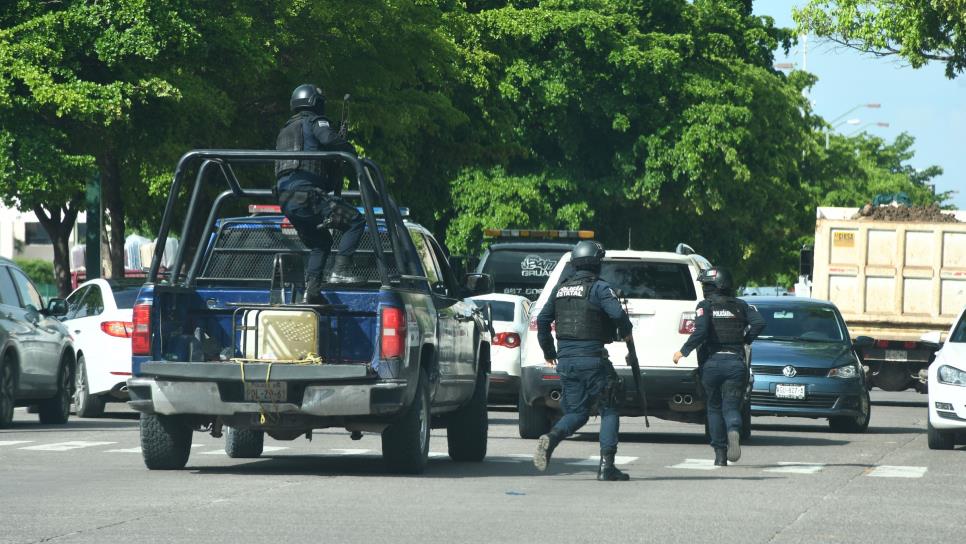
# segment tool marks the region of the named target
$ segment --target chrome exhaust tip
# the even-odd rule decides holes
[[[684,395],[683,400],[684,404],[688,405],[692,405],[694,401],[693,396],[691,395]]]
[[[675,394],[672,399],[673,403],[676,404],[681,404],[685,401],[684,400],[683,396],[680,394]]]
[[[553,401],[558,401],[560,400],[562,395],[560,390],[552,390],[549,395],[550,399]]]

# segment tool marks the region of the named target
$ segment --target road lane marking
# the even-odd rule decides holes
[[[428,457],[431,459],[436,459],[448,457],[448,453],[438,452],[429,452]]]
[[[333,452],[338,455],[364,455],[370,453],[374,453],[373,450],[367,449],[361,449],[357,448],[353,449],[351,448],[349,449],[330,449],[329,451]]]
[[[764,472],[781,473],[806,474],[814,474],[820,472],[825,466],[825,464],[819,463],[785,462],[778,462],[779,467],[765,469]]]
[[[563,463],[572,466],[598,466],[600,462],[600,456],[591,456],[586,459],[577,461],[567,461]],[[615,456],[615,465],[625,465],[637,461],[640,457],[626,456]]]
[[[670,466],[668,468],[682,469],[695,470],[715,470],[721,467],[719,467],[714,465],[714,461],[711,459],[687,459],[682,463]]]
[[[263,446],[262,454],[269,453],[289,449],[288,447],[274,446]],[[201,452],[201,454],[206,455],[227,455],[223,449],[219,449],[221,450],[216,450]]]
[[[486,458],[485,462],[510,463],[515,463],[531,461],[533,458],[533,454],[524,454],[508,454]]]
[[[69,441],[67,442],[63,442],[24,447],[19,449],[23,450],[42,451],[66,451],[91,447],[115,444],[117,442],[109,441]]]
[[[6,440],[4,441],[0,441],[0,446],[10,446],[20,444],[24,444],[34,442],[30,440]]]
[[[894,478],[922,478],[927,471],[927,467],[919,466],[899,466],[881,465],[871,471],[866,475],[871,477]]]
[[[105,453],[141,453],[141,447],[134,447],[132,448],[117,449],[105,450]],[[192,444],[190,448],[197,448],[204,447],[204,444]]]

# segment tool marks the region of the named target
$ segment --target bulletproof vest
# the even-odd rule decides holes
[[[722,349],[734,350],[740,354],[743,354],[746,327],[748,323],[744,308],[736,298],[718,295],[714,295],[710,297],[712,317],[712,328],[709,347],[712,352]]]
[[[316,116],[308,112],[299,112],[290,118],[278,134],[276,145],[276,151],[314,151],[320,149],[312,130],[310,124]],[[322,164],[320,160],[280,160],[275,162],[275,173],[277,178],[294,170],[302,170],[317,176],[322,176]]]
[[[555,294],[555,313],[556,333],[557,339],[582,340],[598,340],[604,343],[611,343],[614,338],[614,328],[609,317],[599,308],[590,303],[589,298],[593,284],[598,281],[596,277],[583,277],[568,280],[560,284]]]

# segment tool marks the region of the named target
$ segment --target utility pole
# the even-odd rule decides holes
[[[101,278],[101,247],[100,238],[102,213],[101,200],[101,182],[99,173],[88,179],[86,190],[86,223],[85,258],[86,280]]]

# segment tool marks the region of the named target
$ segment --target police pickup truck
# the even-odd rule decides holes
[[[492,291],[488,276],[472,275],[458,283],[439,244],[427,230],[402,218],[374,161],[339,152],[288,152],[197,149],[184,155],[177,166],[148,277],[133,309],[132,362],[133,377],[129,380],[130,406],[141,413],[140,435],[144,464],[150,469],[179,469],[187,465],[194,430],[226,437],[226,454],[237,459],[261,456],[265,434],[277,440],[292,440],[321,428],[344,428],[358,438],[363,432],[381,433],[384,460],[392,471],[419,474],[427,465],[431,427],[446,427],[449,457],[458,461],[482,461],[486,452],[488,427],[486,403],[489,362],[489,326],[480,310],[466,298]],[[263,204],[273,198],[270,190],[243,187],[234,169],[254,163],[268,164],[277,159],[322,159],[346,164],[358,189],[342,196],[359,199],[368,226],[355,257],[355,274],[366,280],[324,291],[325,305],[298,305],[304,284],[302,261],[306,250],[285,218],[269,207],[249,209],[270,213],[238,217],[238,200]],[[182,242],[170,270],[158,269],[183,188],[191,195],[182,230]],[[226,183],[228,189],[205,201],[217,183]],[[195,174],[193,187],[185,187],[189,174]]]

